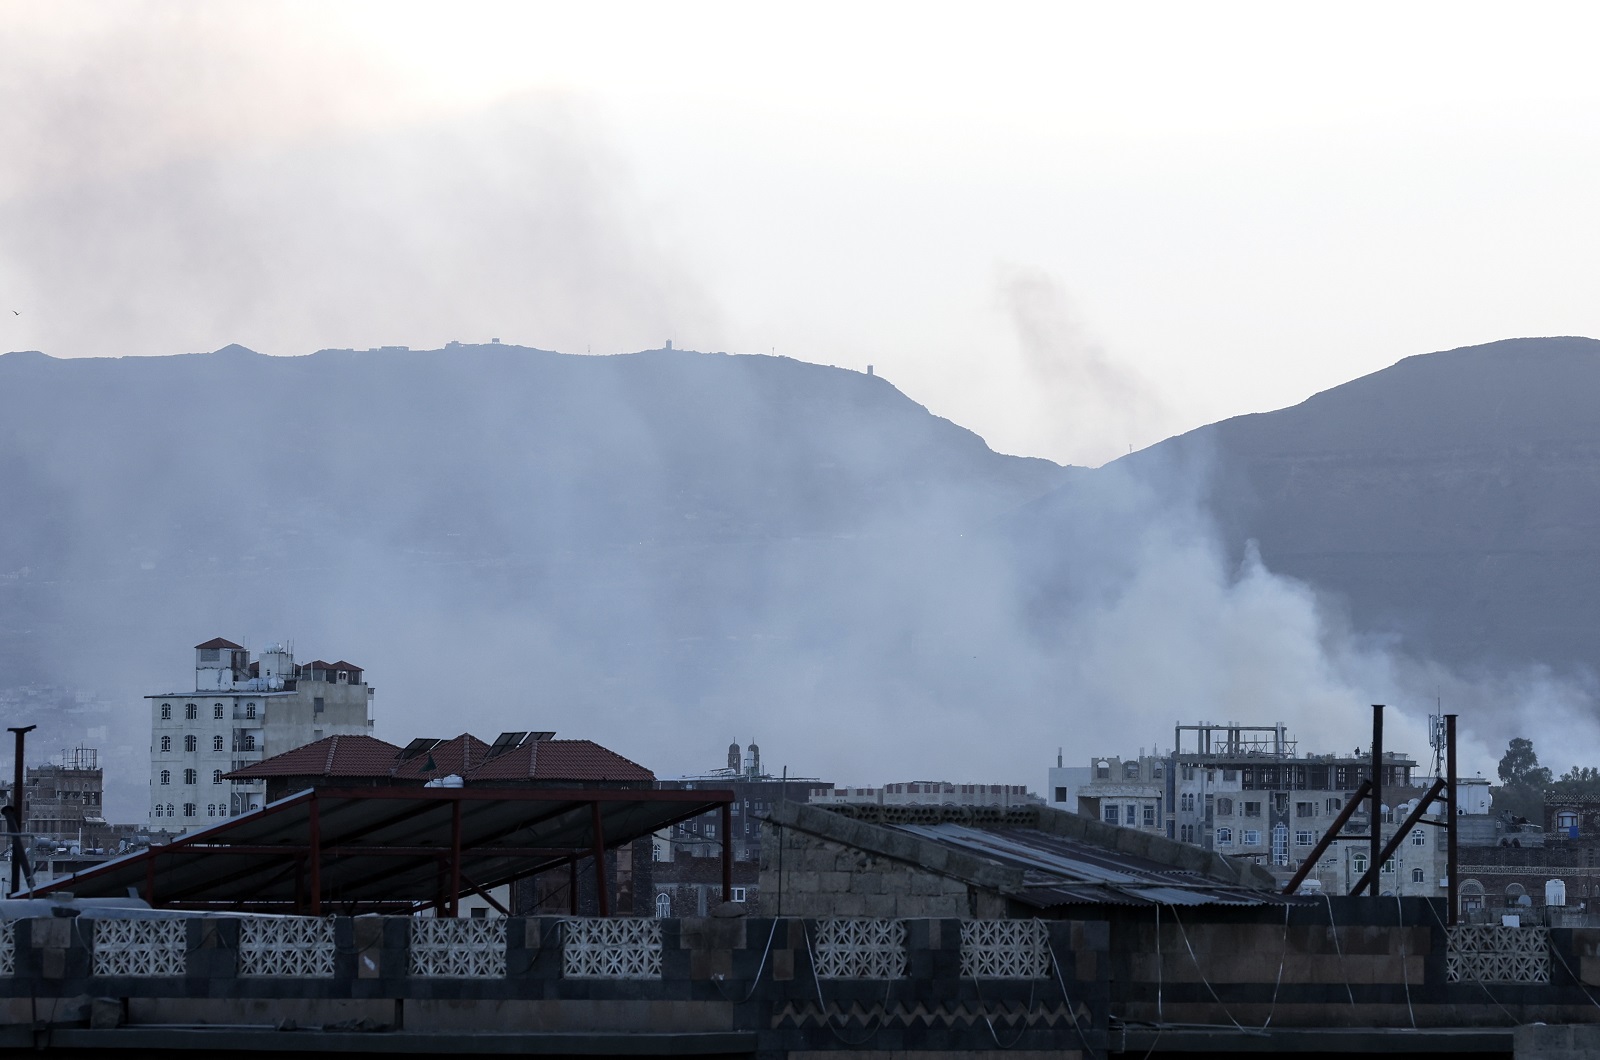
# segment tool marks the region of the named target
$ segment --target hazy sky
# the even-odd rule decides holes
[[[1089,464],[1227,415],[1283,406],[1407,355],[1523,334],[1600,334],[1591,260],[1600,240],[1600,87],[1591,55],[1599,18],[1591,5],[1385,4],[865,5],[245,3],[5,3],[0,18],[0,347],[69,356],[178,353],[238,342],[268,353],[491,338],[582,354],[659,346],[767,353],[878,371],[936,412],[978,430],[997,449]]]

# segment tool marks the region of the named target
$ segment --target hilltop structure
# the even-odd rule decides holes
[[[371,728],[374,689],[365,683],[363,669],[345,661],[296,664],[291,646],[272,644],[253,660],[245,647],[219,637],[196,646],[194,690],[150,695],[152,723],[149,827],[154,831],[183,832],[263,806],[266,792],[264,780],[250,778],[226,780],[224,775],[325,736],[367,734]]]

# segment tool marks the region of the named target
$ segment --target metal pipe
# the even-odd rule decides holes
[[[1372,870],[1370,892],[1375,897],[1379,895],[1377,869],[1380,863],[1379,856],[1382,846],[1381,825],[1382,821],[1383,755],[1383,705],[1373,704],[1373,731],[1371,753],[1371,819],[1369,831],[1369,865]],[[1359,887],[1351,892],[1359,895]]]
[[[319,803],[313,793],[308,809],[309,854],[310,915],[321,916],[321,837]]]
[[[1446,714],[1447,800],[1447,895],[1448,909],[1447,922],[1451,927],[1458,923],[1458,818],[1459,814],[1456,745],[1456,714]]]
[[[25,734],[36,729],[35,724],[21,727],[7,727],[15,736],[14,785],[12,791],[11,804],[15,811],[14,827],[19,838],[26,831],[27,823],[24,794],[24,760]],[[23,850],[21,844],[14,844],[9,893],[17,893],[21,887]]]

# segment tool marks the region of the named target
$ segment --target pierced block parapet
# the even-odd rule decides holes
[[[130,976],[139,977],[182,976],[186,974],[187,938],[185,919],[171,917],[155,919],[97,919],[93,921],[93,974],[97,976]]]
[[[1513,927],[1478,925],[1460,925],[1449,929],[1449,946],[1446,963],[1447,982],[1511,983],[1549,983],[1550,976],[1549,928],[1541,927]]]
[[[15,940],[14,921],[2,921],[0,925],[0,976],[11,976],[15,974]]]
[[[469,978],[503,978],[506,973],[507,932],[505,919],[413,918],[410,924],[409,975],[420,977]]]
[[[895,919],[824,919],[817,922],[816,974],[819,978],[890,979],[904,978],[907,974],[906,930],[904,921]]]
[[[1023,920],[963,920],[961,927],[961,972],[964,977],[1000,979],[1032,979],[1048,977],[1051,967],[1046,925],[1039,919]]]
[[[331,919],[303,917],[248,918],[241,922],[238,969],[240,977],[278,977],[331,978],[334,974],[334,925]]]
[[[605,917],[601,918],[575,918],[564,921],[563,974],[565,978],[655,979],[661,978],[661,922],[658,918]]]

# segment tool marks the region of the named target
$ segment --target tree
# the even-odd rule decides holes
[[[1531,740],[1523,738],[1513,738],[1498,765],[1498,774],[1506,786],[1541,790],[1552,783],[1552,775],[1548,768],[1539,766],[1538,759]]]

